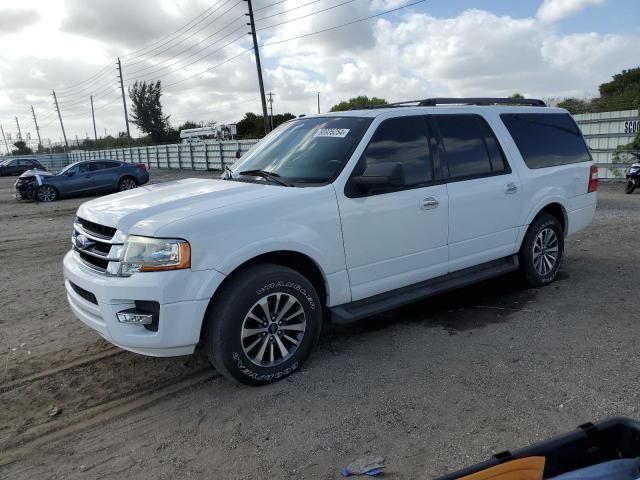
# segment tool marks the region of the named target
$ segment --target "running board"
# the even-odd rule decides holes
[[[330,308],[331,321],[340,324],[349,323],[443,293],[508,273],[518,269],[519,263],[517,254],[444,275],[436,278],[376,295],[371,297]]]

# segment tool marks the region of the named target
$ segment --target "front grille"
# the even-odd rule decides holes
[[[84,263],[101,272],[106,272],[108,265],[109,261],[101,258],[95,257],[86,253],[79,249],[79,254],[80,258]]]
[[[112,227],[102,225],[77,217],[77,221],[87,233],[109,240],[115,235],[117,229]]]
[[[97,306],[98,303],[96,298],[94,294],[76,285],[72,282],[69,282],[70,285],[75,292],[80,296],[91,303],[96,304]]]
[[[77,252],[79,260],[89,268],[100,273],[115,272],[117,268],[115,270],[109,269],[109,264],[119,262],[119,249],[113,245],[122,245],[122,243],[114,239],[117,229],[112,227],[99,224],[77,217],[74,223],[74,230],[72,238],[73,249]]]

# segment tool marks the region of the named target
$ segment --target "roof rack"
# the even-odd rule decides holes
[[[471,98],[432,98],[420,100],[415,100],[396,102],[388,104],[372,106],[352,107],[351,110],[374,109],[399,107],[420,106],[455,105],[475,105],[479,106],[500,105],[534,106],[539,107],[547,107],[544,101],[538,99],[520,98],[509,98],[473,97]]]
[[[419,102],[419,106],[429,106],[458,104],[465,105],[513,105],[530,106],[547,107],[544,101],[538,99],[522,98],[487,98],[479,97],[477,98],[431,98],[422,100]]]

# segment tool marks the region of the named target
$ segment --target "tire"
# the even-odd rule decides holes
[[[548,214],[542,214],[533,221],[525,235],[519,255],[521,269],[527,282],[534,287],[548,285],[556,279],[563,259],[564,247],[564,234],[560,222],[555,216]]]
[[[321,331],[322,319],[322,306],[313,285],[301,274],[290,268],[274,264],[261,264],[248,267],[233,275],[213,300],[207,312],[204,337],[205,348],[210,361],[216,369],[230,379],[249,385],[263,385],[279,380],[291,374],[301,366],[315,348]],[[272,318],[266,320],[265,307]]]
[[[46,184],[38,187],[36,193],[37,201],[45,203],[51,202],[56,200],[59,198],[59,194],[55,187]]]
[[[130,190],[135,188],[138,186],[136,180],[132,177],[128,176],[124,176],[126,177],[121,178],[118,183],[118,191],[121,191],[119,192]]]
[[[636,187],[636,186],[635,182],[631,180],[628,180],[626,185],[625,188],[625,193],[628,194],[632,194],[634,191]]]

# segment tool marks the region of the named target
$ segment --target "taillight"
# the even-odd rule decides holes
[[[145,164],[140,163],[135,165],[137,166],[137,167],[141,169],[146,171],[147,170],[147,166]]]
[[[595,165],[591,165],[590,170],[588,188],[588,193],[589,193],[597,191],[598,187],[598,167]]]

